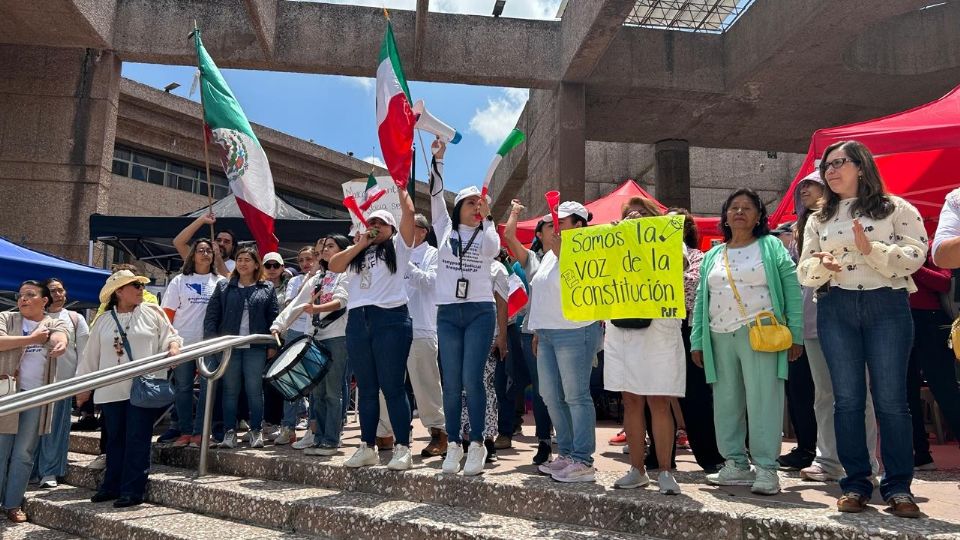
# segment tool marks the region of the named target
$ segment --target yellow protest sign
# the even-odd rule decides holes
[[[588,321],[625,318],[685,318],[683,271],[683,215],[651,217],[624,221],[617,225],[600,225],[563,231],[560,261],[561,292],[563,315],[571,321]]]

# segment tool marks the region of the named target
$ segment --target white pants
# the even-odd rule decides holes
[[[834,419],[834,396],[830,374],[819,339],[805,339],[805,348],[815,388],[814,397],[814,409],[817,425],[817,447],[815,460],[828,474],[839,477],[845,476],[838,457]],[[865,414],[865,423],[868,453],[871,457],[871,466],[874,476],[880,471],[877,456],[878,431],[868,379]]]
[[[407,368],[417,405],[418,415],[424,427],[428,430],[432,428],[445,429],[445,418],[442,404],[443,400],[438,360],[438,344],[436,336],[428,338],[414,338],[411,345]],[[377,430],[377,437],[392,436],[393,432],[386,410],[385,401],[381,392],[380,397],[380,420]]]

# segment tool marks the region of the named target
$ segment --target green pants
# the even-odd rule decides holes
[[[712,384],[716,435],[719,453],[727,460],[735,462],[741,469],[750,466],[745,442],[749,432],[749,453],[758,468],[777,470],[781,447],[784,404],[784,381],[777,378],[777,353],[755,352],[749,344],[748,329],[746,325],[731,333],[711,333],[712,347],[718,382]]]

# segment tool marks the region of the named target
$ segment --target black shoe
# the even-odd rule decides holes
[[[547,462],[551,455],[552,451],[551,444],[545,441],[540,441],[538,445],[538,449],[536,454],[533,459],[533,463],[538,466],[543,464]]]
[[[160,436],[158,437],[157,442],[160,443],[169,443],[174,441],[179,438],[181,434],[180,430],[172,427],[170,427]]]
[[[92,416],[83,416],[80,420],[72,424],[71,425],[71,431],[95,431],[99,429],[100,425],[96,417]]]
[[[119,498],[119,494],[113,494],[101,492],[98,492],[90,498],[91,503],[97,503],[111,501]]]
[[[487,455],[485,461],[487,464],[496,462],[498,460],[494,441],[487,439],[484,440],[484,445],[487,451]]]
[[[117,498],[113,503],[114,508],[123,508],[135,506],[142,504],[142,499],[132,497],[125,496]]]
[[[780,456],[777,460],[781,468],[785,470],[800,470],[810,466],[815,458],[815,453],[805,450],[803,450],[798,447],[794,447],[790,452],[784,455]]]

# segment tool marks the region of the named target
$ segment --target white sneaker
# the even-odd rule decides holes
[[[757,467],[756,472],[756,479],[751,488],[752,493],[767,495],[776,495],[780,490],[779,476],[776,469],[765,469]]]
[[[221,448],[232,449],[236,447],[237,443],[237,436],[235,430],[228,430],[224,435],[223,441],[218,445],[220,449]]]
[[[305,418],[298,420],[296,427],[296,429],[300,430],[304,430],[308,428],[309,423],[307,419]]]
[[[663,470],[659,473],[658,480],[659,490],[662,495],[680,495],[681,490],[679,485],[670,471]]]
[[[291,445],[293,449],[302,450],[308,448],[314,445],[314,434],[312,431],[308,430],[304,436],[295,442]]]
[[[262,429],[263,436],[265,440],[273,441],[279,437],[282,431],[280,426],[273,425],[267,422],[263,422]]]
[[[296,440],[296,433],[293,428],[286,427],[282,427],[277,435],[272,439],[275,445],[283,445],[290,444],[291,442]]]
[[[443,461],[442,466],[442,472],[446,474],[455,474],[459,472],[461,467],[461,462],[464,453],[460,443],[454,443],[450,442],[448,446],[446,456]]]
[[[397,471],[410,469],[412,464],[412,459],[409,447],[401,444],[395,444],[393,451],[393,456],[387,467],[388,469]]]
[[[101,470],[105,469],[106,465],[106,454],[100,454],[92,461],[86,467],[95,470]]]
[[[633,489],[646,486],[650,483],[650,479],[645,471],[642,472],[635,467],[631,467],[629,471],[625,475],[614,482],[614,488],[623,489]]]
[[[463,469],[464,476],[473,476],[482,473],[487,455],[487,451],[483,443],[474,441],[469,446],[467,455],[467,459]]]
[[[262,431],[258,430],[251,430],[250,440],[250,444],[251,448],[264,448],[264,437]]]
[[[41,480],[40,487],[50,489],[58,487],[58,483],[55,476],[44,476]]]
[[[574,461],[561,471],[553,474],[552,478],[556,481],[567,483],[588,482],[595,482],[595,477],[596,469],[591,466],[578,462]]]
[[[369,446],[365,443],[361,443],[360,445],[354,453],[343,465],[350,468],[357,468],[367,466],[379,465],[379,457],[376,449]]]
[[[751,470],[748,465],[746,469],[739,468],[733,461],[727,461],[720,471],[716,473],[709,474],[705,477],[709,484],[723,486],[752,486],[756,479],[756,474]]]
[[[552,475],[563,470],[573,462],[570,459],[564,456],[559,456],[551,461],[538,467],[539,472],[548,475]]]

